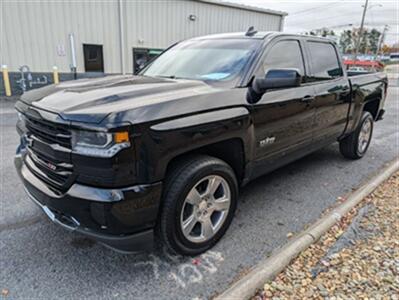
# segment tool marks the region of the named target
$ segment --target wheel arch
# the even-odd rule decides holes
[[[217,142],[188,151],[180,154],[176,156],[169,160],[166,167],[165,176],[168,176],[173,169],[173,168],[184,160],[189,159],[198,155],[205,155],[217,158],[227,163],[233,170],[236,176],[238,182],[241,183],[245,175],[245,154],[244,143],[241,138],[231,138],[221,141]]]
[[[367,111],[370,112],[373,117],[374,121],[376,121],[378,117],[380,108],[381,98],[375,98],[365,103],[363,107],[363,111]]]

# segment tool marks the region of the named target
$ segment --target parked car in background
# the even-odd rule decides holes
[[[384,64],[379,61],[371,60],[366,61],[356,60],[357,61],[349,60],[344,60],[344,65],[345,65],[347,69],[347,73],[350,75],[358,75],[376,72],[382,72],[384,68]]]
[[[399,62],[399,53],[392,53],[388,56],[390,57],[390,61],[393,62]]]
[[[271,32],[249,31],[245,33],[224,34],[194,38],[179,43],[164,52],[141,71],[138,76],[115,76],[66,82],[31,91],[23,95],[16,105],[20,117],[17,128],[22,140],[14,162],[28,194],[55,223],[88,236],[120,251],[131,251],[149,248],[155,234],[173,252],[185,255],[196,255],[214,246],[225,233],[234,217],[240,188],[255,178],[337,141],[343,156],[349,159],[360,159],[365,155],[371,140],[374,122],[382,118],[388,80],[382,72],[348,77],[336,45],[328,39]]]
[[[367,72],[367,70],[365,68],[361,67],[350,67],[349,66],[348,71],[353,72]]]

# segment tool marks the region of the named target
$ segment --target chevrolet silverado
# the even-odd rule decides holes
[[[22,140],[16,152],[15,164],[28,195],[47,215],[51,220],[65,228],[81,233],[117,250],[128,252],[146,249],[152,245],[155,235],[173,252],[185,255],[196,255],[210,248],[224,235],[234,216],[240,188],[253,179],[337,141],[343,156],[348,159],[358,159],[364,156],[369,146],[375,121],[382,119],[388,80],[382,73],[375,73],[347,77],[336,45],[328,39],[272,32],[258,32],[251,30],[245,33],[222,34],[193,38],[175,44],[141,70],[137,76],[121,75],[65,82],[30,91],[22,95],[16,106],[19,116],[17,128]]]

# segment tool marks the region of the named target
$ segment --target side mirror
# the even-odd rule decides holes
[[[141,62],[140,64],[140,61],[136,67],[135,71],[134,72],[135,75],[139,73],[146,65],[146,64],[145,62]]]
[[[256,94],[262,95],[269,89],[287,88],[300,86],[301,81],[302,77],[299,73],[299,69],[271,69],[266,73],[265,78],[255,78],[253,81],[252,88]]]

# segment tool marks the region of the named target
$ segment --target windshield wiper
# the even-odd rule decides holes
[[[157,77],[164,78],[173,79],[179,79],[174,75],[170,75],[166,76],[160,75],[158,75],[153,77]]]
[[[151,77],[159,78],[176,79],[182,79],[191,80],[195,80],[204,81],[201,79],[195,78],[179,77],[178,77],[174,75],[155,75]]]

